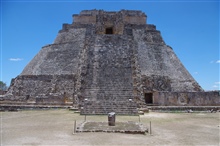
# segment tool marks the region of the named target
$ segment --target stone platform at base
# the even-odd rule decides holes
[[[0,111],[18,111],[26,109],[57,109],[59,108],[64,109],[68,109],[72,108],[72,104],[55,105],[49,104],[51,105],[43,105],[27,104],[2,104],[0,102]]]
[[[220,110],[220,106],[149,106],[146,108],[142,108],[138,110],[142,111],[146,109],[153,111],[162,112],[172,112],[177,111],[184,112],[188,110],[199,111],[197,112],[204,111],[204,112],[207,111],[213,110],[218,111]]]
[[[131,121],[125,122],[117,122],[116,121],[115,126],[108,126],[108,122],[91,122],[87,121],[89,122],[84,122],[77,126],[76,131],[77,132],[100,132],[115,133],[119,133],[136,134],[144,134],[148,132],[148,130],[145,126],[140,123]]]

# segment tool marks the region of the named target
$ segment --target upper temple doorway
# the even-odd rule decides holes
[[[147,104],[153,104],[153,93],[146,93],[144,95],[146,105]]]
[[[105,34],[113,34],[113,28],[111,27],[107,28],[106,29]]]

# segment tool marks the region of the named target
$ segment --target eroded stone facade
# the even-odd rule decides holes
[[[55,101],[65,104],[65,102],[73,102],[73,105],[80,108],[82,114],[104,114],[114,111],[119,114],[137,114],[137,108],[146,105],[148,98],[156,98],[148,100],[154,104],[153,101],[165,99],[166,94],[164,93],[159,96],[152,93],[167,92],[201,92],[203,90],[184,67],[170,46],[166,45],[160,33],[160,31],[156,30],[156,26],[151,24],[146,24],[146,20],[147,16],[141,11],[133,11],[123,10],[116,12],[108,12],[101,10],[86,10],[77,15],[73,15],[73,24],[63,24],[63,28],[59,32],[53,44],[45,46],[41,50],[32,60],[18,77],[14,79],[7,94],[3,99],[17,99],[25,101],[31,100],[36,103],[52,103]]]

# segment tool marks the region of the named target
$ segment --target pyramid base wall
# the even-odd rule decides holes
[[[21,75],[23,76],[19,76],[12,80],[11,85],[7,93],[0,98],[1,99],[1,103],[10,103],[35,104],[39,104],[58,105],[62,105],[66,103],[73,103],[74,92],[75,84],[76,78],[75,80],[75,75]]]
[[[37,105],[42,105],[55,106],[59,105],[65,107],[66,105],[70,105],[78,107],[78,103],[74,99],[76,80],[75,75],[22,75],[24,76],[19,76],[13,80],[10,87],[8,91],[5,95],[0,95],[0,104],[13,105]],[[122,99],[117,102],[109,100],[107,101],[101,100],[92,102],[84,103],[84,109],[80,109],[81,114],[105,114],[112,111],[116,112],[120,114],[137,114],[137,108],[141,107],[152,106],[220,106],[220,96],[219,91],[200,92],[172,92],[168,91],[166,92],[156,91],[152,92],[152,103],[146,103],[146,99],[143,99],[141,103],[133,99],[132,103],[126,100]],[[144,90],[144,95],[150,92]]]
[[[154,92],[153,95],[153,103],[154,105],[163,106],[220,106],[220,91],[211,91],[207,92]]]

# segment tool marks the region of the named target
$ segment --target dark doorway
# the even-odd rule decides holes
[[[106,28],[106,34],[113,34],[113,28]]]
[[[153,93],[145,93],[145,103],[148,104],[153,104]]]

